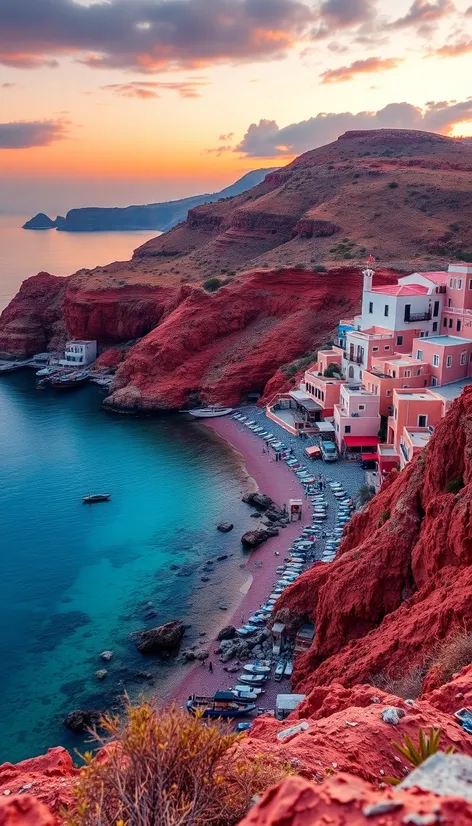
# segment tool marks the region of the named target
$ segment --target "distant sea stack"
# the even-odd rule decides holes
[[[56,228],[59,228],[61,224],[66,220],[62,217],[58,216],[55,221],[51,220],[45,213],[39,213],[24,224],[22,229],[39,230],[44,230]]]
[[[35,230],[52,229],[70,232],[129,231],[142,230],[154,230],[165,232],[186,220],[189,210],[204,204],[213,203],[226,198],[231,198],[247,191],[262,182],[267,175],[275,170],[272,169],[260,169],[248,173],[230,186],[216,193],[199,195],[174,201],[141,205],[135,205],[122,208],[118,207],[103,208],[97,207],[89,207],[69,210],[65,218],[59,217],[54,221],[41,212],[25,224],[22,228]]]

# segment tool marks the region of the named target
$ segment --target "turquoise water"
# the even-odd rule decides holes
[[[246,482],[233,454],[204,429],[180,416],[142,419],[114,416],[100,411],[102,392],[92,386],[65,393],[35,390],[32,370],[0,377],[0,605],[1,733],[0,760],[15,761],[40,754],[53,745],[80,746],[81,742],[60,723],[66,712],[78,708],[106,708],[127,689],[133,696],[144,689],[163,692],[168,678],[178,673],[178,666],[139,655],[129,634],[179,617],[193,624],[186,636],[191,640],[213,623],[220,603],[233,595],[242,554],[238,538],[251,522],[247,508],[240,501]],[[201,584],[201,563],[224,552],[235,557],[219,564],[210,584]],[[112,492],[110,503],[84,507],[80,497],[89,492]],[[108,667],[109,677],[99,683],[94,672],[105,665],[98,655],[106,648],[116,653]],[[220,519],[229,519],[236,525],[233,534],[222,535],[214,528]],[[192,565],[191,576],[177,576],[171,565]],[[136,672],[153,672],[152,684],[137,681]],[[145,619],[148,610],[157,611],[157,617]]]

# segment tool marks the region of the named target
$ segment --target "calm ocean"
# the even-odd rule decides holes
[[[243,558],[239,538],[253,521],[240,499],[247,483],[233,453],[205,429],[181,416],[142,419],[109,415],[101,410],[102,391],[92,385],[69,393],[36,390],[33,370],[0,377],[0,603],[3,612],[0,627],[1,732],[0,761],[15,761],[39,754],[54,745],[80,748],[83,743],[61,725],[62,717],[73,708],[105,708],[127,689],[134,696],[144,689],[162,693],[180,673],[179,667],[139,655],[129,634],[178,617],[193,625],[186,635],[191,642],[225,616],[217,606],[231,601],[246,577],[238,564]],[[234,558],[218,564],[209,584],[201,583],[203,561],[232,552]],[[89,492],[112,492],[111,502],[94,506],[82,506],[81,497]],[[106,681],[98,682],[94,673],[104,665],[99,655],[106,648],[115,652]],[[232,520],[235,531],[225,536],[215,531],[220,519]],[[152,672],[152,681],[138,682],[139,671]],[[33,234],[24,232],[25,243],[16,250],[18,259]],[[175,566],[189,566],[189,576],[178,576]],[[106,261],[115,257],[110,250],[96,260]],[[76,236],[60,235],[75,244]],[[73,269],[87,262],[76,259]],[[17,272],[26,267],[18,260]]]

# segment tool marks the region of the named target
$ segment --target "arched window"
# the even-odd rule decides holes
[[[352,379],[354,378],[354,370],[353,366],[349,366],[348,375],[349,378]]]

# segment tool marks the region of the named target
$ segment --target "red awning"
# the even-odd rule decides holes
[[[372,453],[361,453],[361,459],[364,461],[378,461],[378,456],[376,452]]]
[[[377,447],[380,441],[379,436],[345,436],[344,440],[346,447],[351,448]]]

